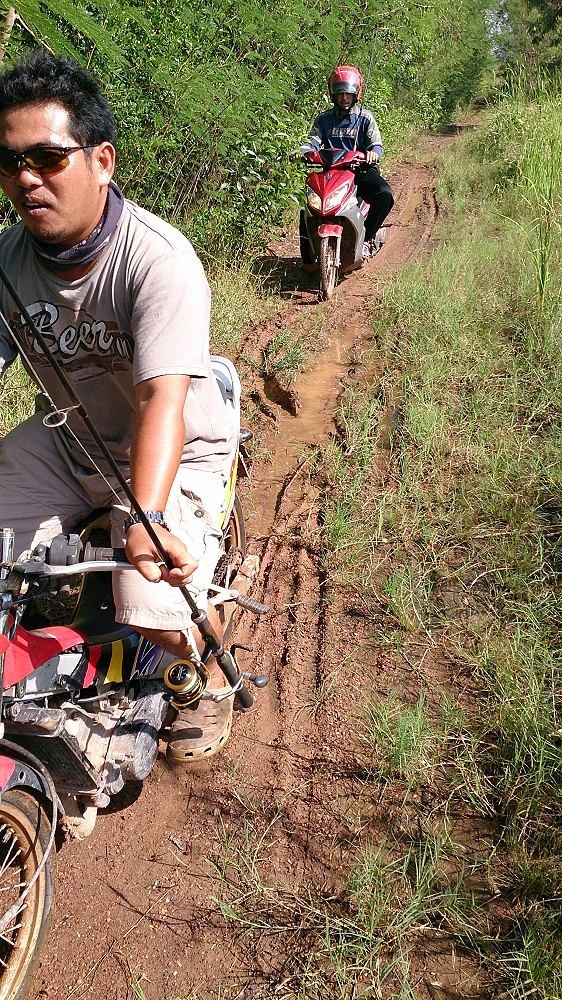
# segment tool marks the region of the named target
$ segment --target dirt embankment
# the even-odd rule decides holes
[[[253,1000],[272,995],[262,986],[274,968],[282,979],[285,957],[269,942],[249,953],[217,911],[221,876],[237,848],[240,883],[250,887],[258,861],[271,876],[282,874],[300,894],[315,887],[330,891],[368,820],[357,810],[358,766],[349,750],[349,718],[359,679],[342,604],[330,594],[319,557],[318,488],[306,475],[307,447],[324,443],[333,431],[337,398],[365,338],[371,337],[373,312],[387,275],[428,248],[437,212],[432,176],[426,168],[399,161],[388,174],[396,196],[387,246],[362,270],[345,279],[331,302],[319,304],[312,284],[299,273],[295,233],[271,249],[267,264],[282,280],[282,294],[292,301],[278,320],[248,332],[243,351],[258,356],[280,327],[314,333],[320,349],[287,398],[262,381],[245,388],[265,413],[264,458],[254,465],[250,482],[241,482],[241,495],[247,518],[251,549],[261,556],[261,575],[255,595],[271,604],[274,611],[260,620],[243,615],[237,638],[253,645],[254,654],[244,653],[244,665],[270,675],[270,685],[260,693],[256,709],[237,718],[227,749],[199,772],[169,766],[163,757],[148,780],[112,811],[103,813],[88,841],[67,843],[60,853],[56,911],[37,977],[36,1000],[72,1000],[93,996],[119,1000],[146,995],[147,1000],[181,1000],[238,997]],[[374,653],[361,670],[385,669]]]

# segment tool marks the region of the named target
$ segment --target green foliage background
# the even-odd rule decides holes
[[[100,80],[115,110],[120,129],[119,181],[127,194],[186,230],[207,260],[254,247],[266,225],[279,220],[302,187],[302,171],[288,164],[288,155],[302,139],[314,114],[326,106],[325,79],[337,62],[359,63],[366,78],[366,104],[375,110],[389,151],[413,128],[433,126],[448,118],[457,101],[470,100],[490,59],[484,0],[460,0],[454,8],[445,0],[426,4],[405,0],[335,0],[328,6],[319,0],[280,0],[275,5],[258,0],[180,0],[172,5],[161,0],[125,3],[100,0],[72,7],[64,0],[22,0],[5,59],[12,63],[24,49],[41,40],[59,53],[66,51],[90,67]]]
[[[535,81],[537,75],[559,70],[562,66],[562,8],[559,0],[502,0],[495,14],[495,24],[497,32],[498,53],[504,62],[529,82]]]

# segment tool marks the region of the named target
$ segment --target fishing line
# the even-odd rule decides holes
[[[42,422],[49,429],[55,430],[60,426],[65,425],[66,431],[73,439],[106,484],[111,492],[118,502],[122,504],[122,499],[97,463],[89,453],[72,428],[68,423],[68,413],[74,410],[78,410],[78,405],[67,407],[57,407],[39,375],[32,366],[2,310],[0,308],[0,318],[7,330],[21,358],[26,370],[30,368],[34,380],[51,408],[45,415]],[[56,414],[63,414],[63,418],[56,423],[49,421],[49,417]]]

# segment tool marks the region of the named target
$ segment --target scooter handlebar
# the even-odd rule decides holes
[[[366,161],[367,157],[363,151],[357,150],[344,150],[328,148],[322,148],[318,149],[310,150],[300,154],[305,165],[310,167],[319,166],[333,168],[349,167],[354,163],[362,163]],[[339,154],[338,158],[332,163],[327,162],[327,159],[321,154],[331,154]],[[346,159],[351,153],[352,159]]]
[[[124,562],[128,561],[126,557],[124,548],[100,547],[91,545],[87,542],[84,548],[83,558],[85,562],[94,561],[96,562],[101,561]]]

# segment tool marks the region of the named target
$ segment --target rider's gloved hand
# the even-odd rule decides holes
[[[368,165],[378,164],[380,160],[380,156],[376,150],[365,151],[365,160],[364,162]]]
[[[141,574],[146,579],[152,582],[158,582],[164,580],[173,586],[181,586],[186,584],[190,581],[198,563],[189,553],[181,541],[164,527],[158,524],[151,525],[166,553],[174,564],[174,568],[169,571],[162,562],[162,558],[141,523],[131,525],[127,532],[125,551],[128,560]]]

